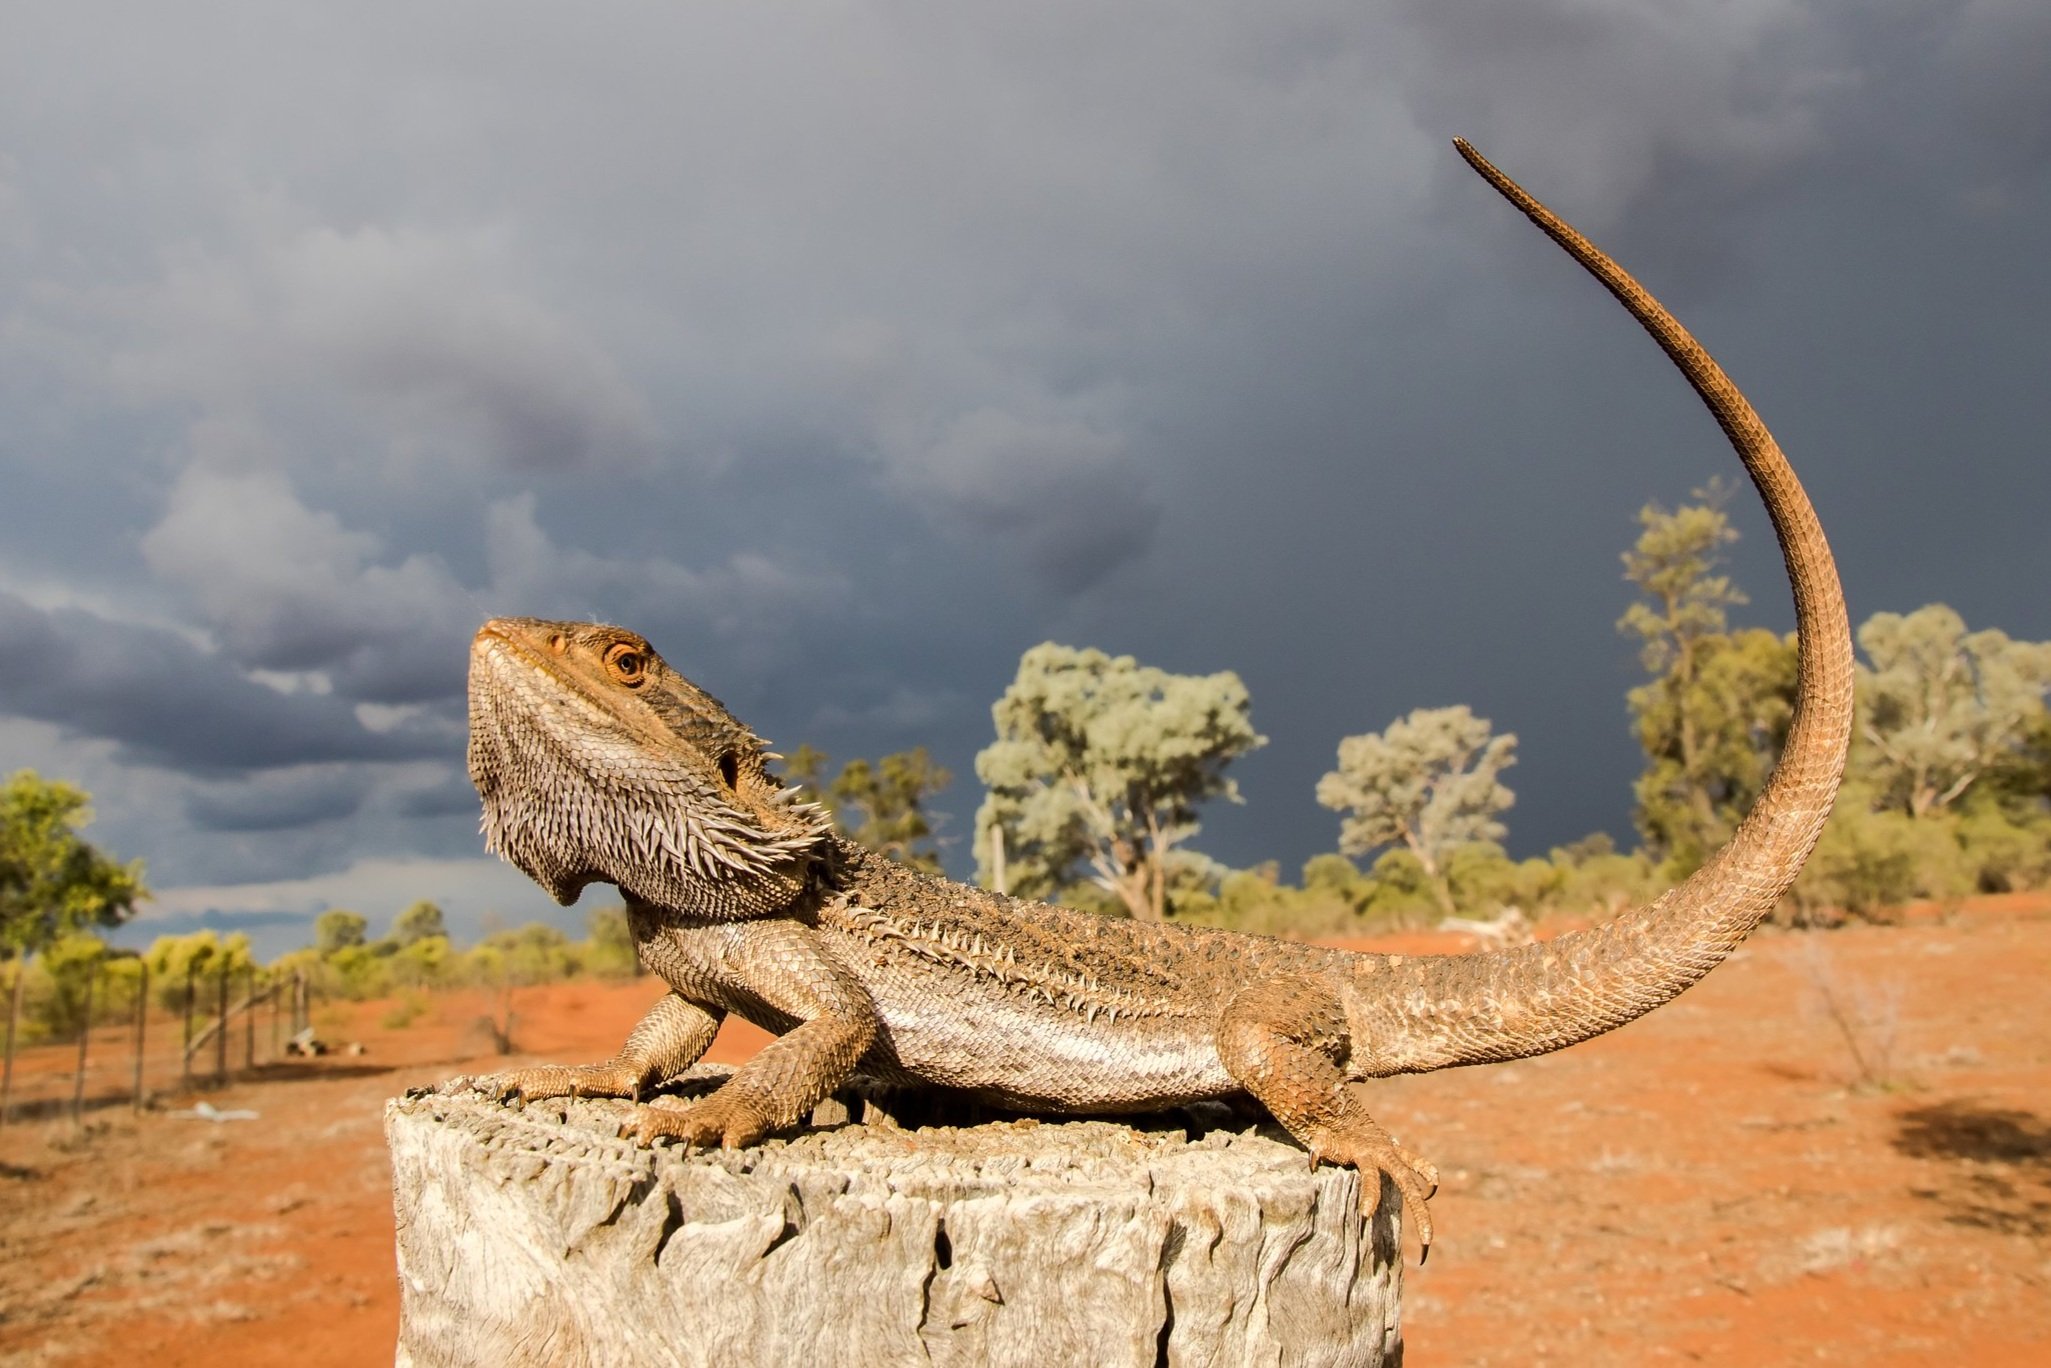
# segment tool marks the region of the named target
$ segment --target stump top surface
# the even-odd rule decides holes
[[[915,1128],[853,1122],[811,1128],[740,1149],[687,1151],[673,1144],[647,1149],[617,1135],[634,1104],[615,1099],[560,1099],[514,1107],[471,1094],[427,1095],[398,1098],[388,1104],[388,1122],[426,1124],[455,1133],[488,1154],[615,1171],[619,1177],[647,1180],[667,1170],[712,1167],[735,1176],[832,1172],[860,1185],[881,1181],[892,1191],[963,1198],[981,1193],[1014,1195],[1029,1189],[1078,1191],[1150,1183],[1246,1184],[1267,1190],[1358,1181],[1349,1170],[1311,1170],[1306,1153],[1269,1126],[1211,1130],[1195,1136],[1172,1120],[1011,1119],[964,1126],[928,1125]],[[707,1069],[697,1083],[715,1083],[722,1074]]]

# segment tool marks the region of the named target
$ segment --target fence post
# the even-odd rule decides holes
[[[245,971],[245,981],[247,992],[247,1003],[245,1009],[245,1072],[253,1072],[255,1064],[256,1034],[256,970],[253,964]]]
[[[228,1074],[228,1012],[230,968],[224,956],[219,972],[217,992],[216,1059],[215,1079],[217,1085],[226,1085]]]
[[[146,1029],[149,1001],[149,963],[144,959],[139,962],[139,982],[134,1029],[133,1111],[139,1113],[143,1110],[146,1042]]]
[[[184,1036],[181,1057],[181,1086],[189,1092],[192,1084],[191,1053],[196,995],[196,978],[198,962],[196,957],[188,961],[184,998]]]
[[[94,991],[99,973],[99,966],[95,964],[89,967],[86,974],[81,1024],[79,1030],[77,1062],[71,1110],[74,1128],[82,1126],[82,1112],[92,1015]]]
[[[282,979],[273,981],[270,991],[271,1023],[270,1057],[275,1061],[281,1058],[281,1038],[280,1031],[284,992],[284,984]]]
[[[4,1063],[0,1063],[0,1129],[4,1129],[8,1121],[11,1107],[11,1089],[18,1020],[22,1009],[27,951],[25,946],[17,949],[14,959],[14,977],[10,995],[10,1004],[6,1032]]]

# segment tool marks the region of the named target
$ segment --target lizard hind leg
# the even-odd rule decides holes
[[[1283,975],[1249,985],[1229,1003],[1219,1025],[1217,1045],[1221,1061],[1236,1081],[1272,1114],[1278,1123],[1310,1151],[1312,1164],[1324,1161],[1387,1177],[1400,1193],[1406,1213],[1420,1240],[1420,1265],[1429,1251],[1434,1232],[1427,1202],[1438,1186],[1436,1167],[1400,1146],[1366,1111],[1359,1088],[1341,1068],[1352,1047],[1345,1011],[1332,985],[1322,975]],[[1362,1214],[1370,1214],[1379,1200],[1379,1184],[1362,1181]]]

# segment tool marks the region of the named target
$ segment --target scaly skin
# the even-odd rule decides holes
[[[1623,271],[1460,142],[1468,162],[1602,282],[1653,335],[1721,423],[1770,512],[1794,588],[1800,649],[1799,697],[1785,752],[1756,805],[1725,848],[1678,888],[1606,925],[1538,945],[1457,958],[1362,955],[1203,928],[1108,919],[927,877],[830,836],[820,813],[768,774],[766,744],[662,660],[641,636],[617,627],[503,618],[485,624],[472,644],[470,769],[484,803],[487,842],[568,904],[593,880],[621,887],[643,960],[672,987],[611,1062],[576,1068],[549,1066],[452,1084],[534,1099],[573,1093],[632,1097],[695,1063],[728,1011],[781,1034],[709,1098],[688,1107],[641,1105],[628,1129],[639,1138],[741,1146],[795,1124],[856,1069],[1054,1114],[1129,1112],[1248,1094],[1319,1159],[1389,1176],[1428,1251],[1433,1167],[1398,1146],[1366,1112],[1360,1084],[1373,1077],[1533,1056],[1609,1031],[1670,999],[1719,964],[1784,893],[1815,843],[1842,775],[1851,722],[1852,653],[1844,603],[1820,524],[1785,459],[1744,398],[1680,325]]]

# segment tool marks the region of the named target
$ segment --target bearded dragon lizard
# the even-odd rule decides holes
[[[1105,918],[926,876],[834,836],[820,809],[772,774],[766,742],[663,660],[641,635],[613,626],[501,617],[482,626],[470,650],[468,770],[481,796],[486,842],[567,905],[592,881],[619,887],[642,960],[670,986],[611,1061],[450,1081],[506,1098],[639,1095],[693,1065],[730,1012],[778,1034],[711,1095],[684,1108],[639,1104],[622,1134],[739,1147],[795,1125],[855,1070],[1053,1115],[1129,1113],[1233,1096],[1254,1098],[1312,1157],[1391,1179],[1428,1252],[1435,1167],[1398,1144],[1368,1113],[1363,1082],[1371,1078],[1536,1056],[1613,1029],[1672,999],[1724,959],[1785,892],[1818,838],[1842,775],[1852,717],[1852,649],[1838,576],[1815,513],[1777,445],[1734,384],[1671,315],[1620,267],[1459,140],[1466,161],[1608,288],[1672,359],[1723,427],[1766,504],[1792,581],[1800,645],[1799,700],[1783,753],[1755,806],[1726,845],[1679,887],[1605,924],[1545,942],[1461,957],[1359,954],[1223,930]]]

